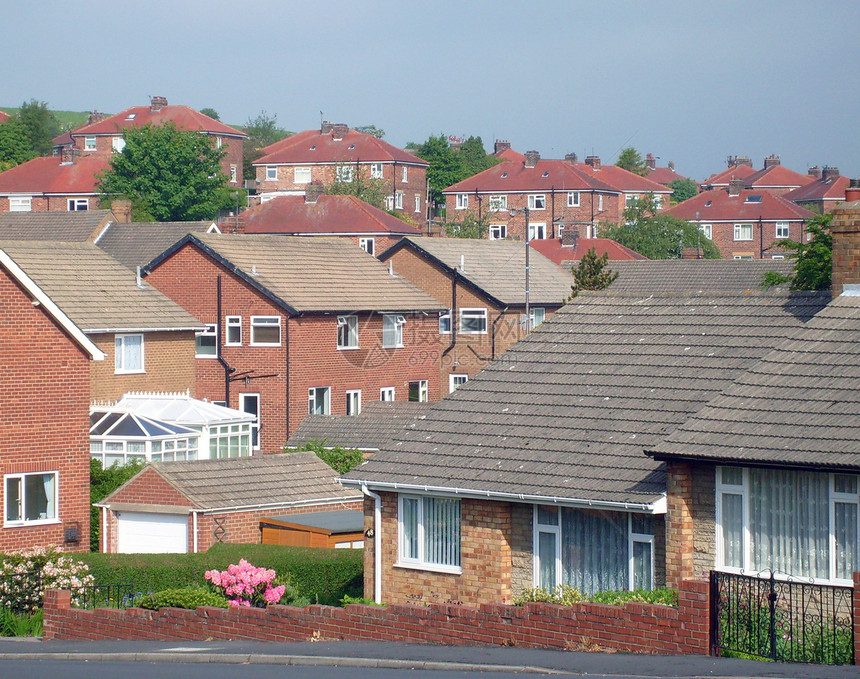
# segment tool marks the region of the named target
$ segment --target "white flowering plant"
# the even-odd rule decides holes
[[[0,565],[0,605],[19,613],[32,613],[42,608],[44,592],[49,589],[66,589],[71,591],[73,605],[82,604],[88,587],[93,587],[94,581],[87,565],[71,557],[62,555],[54,547],[49,547],[8,554]]]

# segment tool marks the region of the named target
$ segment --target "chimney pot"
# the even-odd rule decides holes
[[[88,124],[92,124],[98,122],[99,122],[107,117],[107,115],[103,113],[98,112],[97,110],[93,110],[88,116]]]
[[[506,150],[511,150],[511,143],[507,140],[495,140],[494,147],[494,154],[498,154]]]
[[[822,179],[822,169],[817,165],[808,169],[808,175],[815,177],[817,179]]]
[[[573,163],[577,163],[578,161],[578,157],[576,153],[569,153],[565,155],[565,161],[567,161]]]
[[[746,182],[742,179],[738,179],[734,178],[729,181],[728,192],[729,196],[738,196],[744,188]]]
[[[322,193],[323,189],[322,185],[318,184],[309,184],[305,190],[305,204],[314,204],[318,202],[319,197]]]
[[[749,156],[742,156],[736,155],[734,156],[728,156],[727,161],[728,167],[734,167],[742,165],[747,165],[752,166],[752,162]]]
[[[764,159],[764,169],[769,169],[770,167],[779,166],[781,162],[779,157],[773,154],[772,154]]]
[[[651,152],[646,154],[645,164],[649,169],[654,170],[656,167],[656,160]]]
[[[822,169],[821,179],[825,181],[836,180],[839,176],[839,172],[838,167],[824,166],[823,171]]]
[[[168,101],[165,97],[161,96],[155,96],[151,98],[151,112],[157,112],[161,110],[168,105]]]
[[[335,141],[340,141],[345,137],[349,130],[348,125],[340,123],[332,125],[332,136]]]
[[[111,211],[115,219],[116,223],[124,224],[131,223],[131,218],[132,204],[131,200],[125,199],[114,199],[111,204]]]
[[[854,178],[849,180],[849,185],[846,189],[845,196],[845,200],[849,202],[854,201],[860,200],[860,179]]]
[[[530,150],[525,153],[525,168],[534,168],[540,159],[540,155],[538,151]]]
[[[332,133],[333,123],[327,121],[323,121],[321,125],[321,131],[320,129],[322,135],[328,134]]]
[[[67,146],[62,148],[61,155],[61,164],[74,164],[81,154],[80,150],[74,147]]]
[[[589,165],[595,170],[601,170],[601,161],[599,156],[591,155],[592,156],[587,156],[585,160],[585,164]]]

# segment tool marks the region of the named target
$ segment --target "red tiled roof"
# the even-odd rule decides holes
[[[241,218],[246,234],[323,234],[388,233],[408,235],[420,235],[420,229],[368,204],[354,196],[322,194],[315,203],[307,204],[304,196],[280,196],[242,213]]]
[[[775,165],[761,170],[745,178],[747,188],[793,188],[804,186],[809,183],[815,181],[815,177],[807,174],[801,174],[781,165]]]
[[[395,162],[428,167],[427,162],[372,135],[349,129],[342,139],[335,140],[333,133],[322,134],[318,128],[297,133],[264,148],[264,155],[252,164],[256,166],[279,164],[306,164],[352,162]]]
[[[701,185],[727,186],[731,179],[745,179],[757,172],[751,165],[742,164],[730,167],[709,177],[702,182]]]
[[[850,182],[849,178],[841,175],[833,179],[826,180],[818,179],[813,181],[805,185],[795,189],[783,195],[786,199],[797,202],[802,201],[830,199],[833,200],[844,200],[845,196],[845,191]]]
[[[535,166],[530,168],[526,167],[523,161],[506,161],[444,189],[443,194],[479,192],[499,192],[549,191],[553,188],[557,191],[595,190],[619,194],[619,189],[581,170],[582,164],[574,164],[561,160],[538,160]],[[665,186],[659,188],[665,191]]]
[[[248,137],[245,133],[201,113],[187,106],[181,105],[166,105],[158,111],[152,111],[150,106],[140,106],[129,108],[122,112],[73,130],[71,134],[76,137],[91,135],[113,135],[127,127],[140,127],[147,124],[160,125],[166,122],[172,122],[180,129],[206,132],[218,135],[242,137]]]
[[[62,156],[48,156],[33,159],[10,169],[0,174],[0,194],[11,193],[50,194],[64,195],[97,193],[95,175],[108,168],[111,159],[101,156],[82,156],[72,164],[61,164]]]
[[[699,194],[669,209],[664,213],[684,220],[705,223],[713,222],[756,221],[760,218],[766,221],[785,220],[805,220],[812,217],[813,213],[780,196],[761,190],[742,190],[739,195],[730,196],[727,189],[713,189]],[[761,200],[749,201],[750,196],[758,196]]]
[[[493,155],[504,160],[518,161],[522,162],[525,158],[525,155],[510,148],[507,148]]]
[[[591,249],[595,249],[597,256],[608,254],[610,261],[627,260],[646,260],[646,257],[610,239],[604,238],[578,239],[575,247],[562,246],[560,238],[552,239],[538,239],[530,241],[530,246],[557,264],[561,265],[565,262],[578,261]]]
[[[657,167],[649,171],[647,178],[660,184],[666,186],[671,182],[678,179],[688,179],[688,178],[667,167]]]
[[[11,116],[7,113],[3,111],[0,111],[0,123],[2,123],[8,120]]]
[[[577,163],[575,167],[606,183],[624,192],[661,193],[671,193],[672,191],[665,186],[645,177],[636,174],[615,165],[604,165],[598,170],[585,163]]]

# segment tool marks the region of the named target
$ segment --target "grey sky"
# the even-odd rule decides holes
[[[509,139],[516,150],[536,149],[545,157],[594,153],[611,163],[621,148],[630,145],[676,163],[677,172],[699,179],[724,168],[727,154],[751,155],[756,168],[770,152],[781,156],[783,164],[802,172],[810,165],[837,165],[843,174],[860,177],[860,69],[856,66],[860,52],[860,2],[736,1],[530,1],[417,2],[381,0],[311,2],[196,0],[34,2],[0,0],[0,14],[6,27],[0,46],[0,106],[15,106],[31,98],[47,101],[53,109],[115,111],[147,103],[149,95],[164,95],[172,103],[215,108],[226,123],[241,124],[263,110],[277,114],[280,126],[295,131],[318,126],[321,110],[327,119],[354,125],[373,124],[386,129],[386,139],[399,146],[439,133],[481,136],[489,150],[494,138]]]

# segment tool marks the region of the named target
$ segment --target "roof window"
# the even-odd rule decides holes
[[[710,200],[708,200],[705,205],[704,207],[710,207],[712,205],[712,201]]]
[[[509,175],[508,174],[507,172],[503,172],[501,176],[501,178],[505,178]]]
[[[127,115],[126,120],[132,120],[136,118],[136,113],[132,112]]]
[[[545,178],[549,176],[549,172],[547,171],[545,171],[542,176],[543,177]]]
[[[311,146],[309,150],[316,150],[316,146],[315,144]]]
[[[762,195],[758,194],[753,194],[747,196],[744,202],[747,203],[762,203]]]
[[[356,149],[355,148],[355,144],[351,144],[348,148],[348,150]]]

